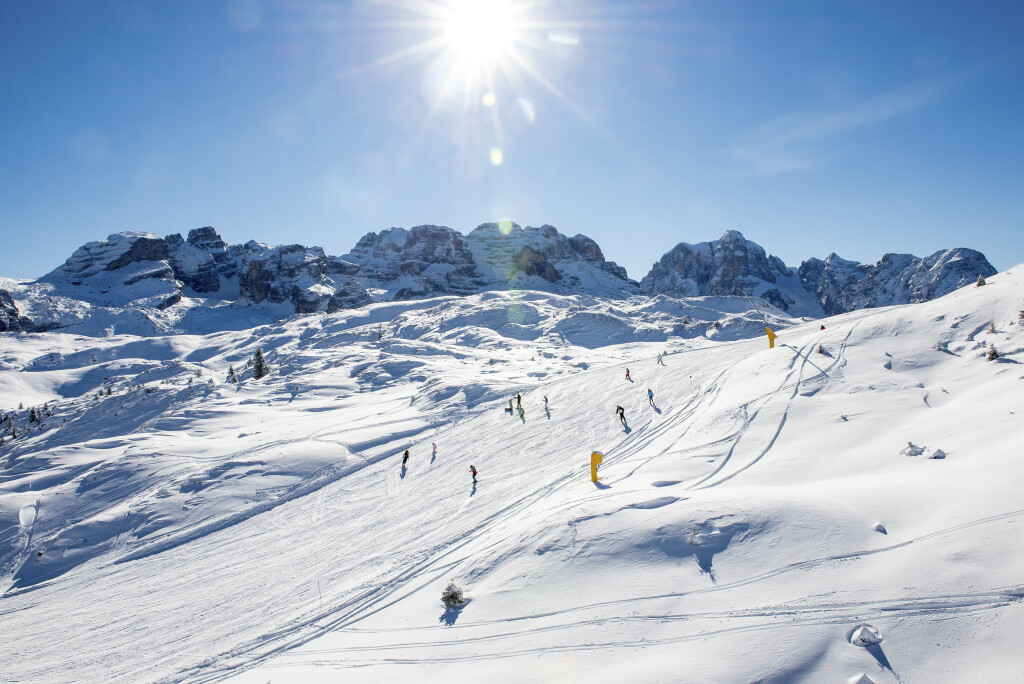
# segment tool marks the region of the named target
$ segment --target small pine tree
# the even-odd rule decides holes
[[[19,410],[23,410],[23,402],[20,402],[18,408]]]
[[[237,383],[238,381],[237,376],[235,370],[233,366],[229,366],[229,370],[227,378],[227,382]]]
[[[0,437],[0,447],[4,446],[5,444],[5,439],[2,437]]]
[[[976,283],[976,286],[983,286],[987,284],[983,274],[979,274],[978,279]]]
[[[464,601],[463,592],[452,580],[443,591],[441,600],[447,610],[452,610],[458,608]]]
[[[824,355],[824,353],[825,353],[822,345],[820,343],[817,350],[817,352],[820,354]]]
[[[34,407],[30,410],[29,423],[37,422],[38,420],[38,416]]]
[[[989,350],[986,356],[987,360],[992,361],[997,359],[1001,356],[993,345]]]
[[[108,386],[106,391],[106,395],[108,396],[112,396],[112,388],[109,386]]]
[[[994,325],[994,321],[993,323],[990,323],[990,327],[988,332],[991,334],[995,334],[996,333],[996,329]]]
[[[254,379],[258,380],[267,375],[270,371],[264,359],[261,347],[258,347],[252,359],[253,371],[253,375]]]

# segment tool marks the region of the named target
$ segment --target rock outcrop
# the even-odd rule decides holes
[[[782,310],[801,316],[833,315],[857,309],[925,301],[944,295],[977,279],[978,274],[991,275],[996,271],[981,253],[965,248],[943,250],[923,259],[908,254],[887,254],[873,266],[842,259],[833,253],[824,261],[814,258],[805,261],[796,269],[787,267],[778,257],[767,255],[759,245],[747,240],[738,231],[728,231],[717,241],[693,245],[682,243],[666,254],[639,283],[647,295],[663,294],[675,297],[689,297],[701,295],[756,295]]]

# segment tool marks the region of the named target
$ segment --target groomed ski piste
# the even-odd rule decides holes
[[[774,350],[749,318],[742,334],[633,342],[615,319],[597,313],[567,328],[549,325],[572,301],[552,295],[490,295],[385,305],[239,332],[145,338],[54,333],[0,337],[0,405],[13,416],[20,437],[0,448],[0,680],[14,682],[664,682],[999,682],[1020,680],[1019,633],[1024,620],[1024,370],[1023,265],[929,303],[852,312],[819,321],[779,321]],[[451,580],[465,591],[461,609],[446,612],[439,595]],[[261,345],[272,374],[256,381],[244,364]],[[53,415],[30,425],[24,416],[45,401]],[[590,453],[603,452],[598,483],[590,482]],[[518,391],[526,417],[503,410]],[[225,380],[231,364],[242,382]]]

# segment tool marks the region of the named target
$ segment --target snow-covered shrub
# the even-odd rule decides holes
[[[983,286],[987,284],[985,279],[983,275],[981,274],[980,273],[977,281],[976,286]]]
[[[1001,356],[993,345],[989,350],[986,356],[987,360],[992,361],[997,359]]]
[[[447,610],[452,610],[458,608],[464,601],[463,592],[452,580],[443,591],[441,600]]]
[[[991,334],[995,334],[996,332],[995,326],[993,321],[992,323],[990,323],[989,333]]]
[[[824,355],[825,352],[822,345],[820,343],[817,350],[817,352],[820,354]]]

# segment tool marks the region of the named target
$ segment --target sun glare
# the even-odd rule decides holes
[[[515,18],[512,6],[508,0],[452,0],[450,5],[445,8],[443,22],[445,39],[458,58],[479,66],[493,65],[513,48],[515,41]]]

